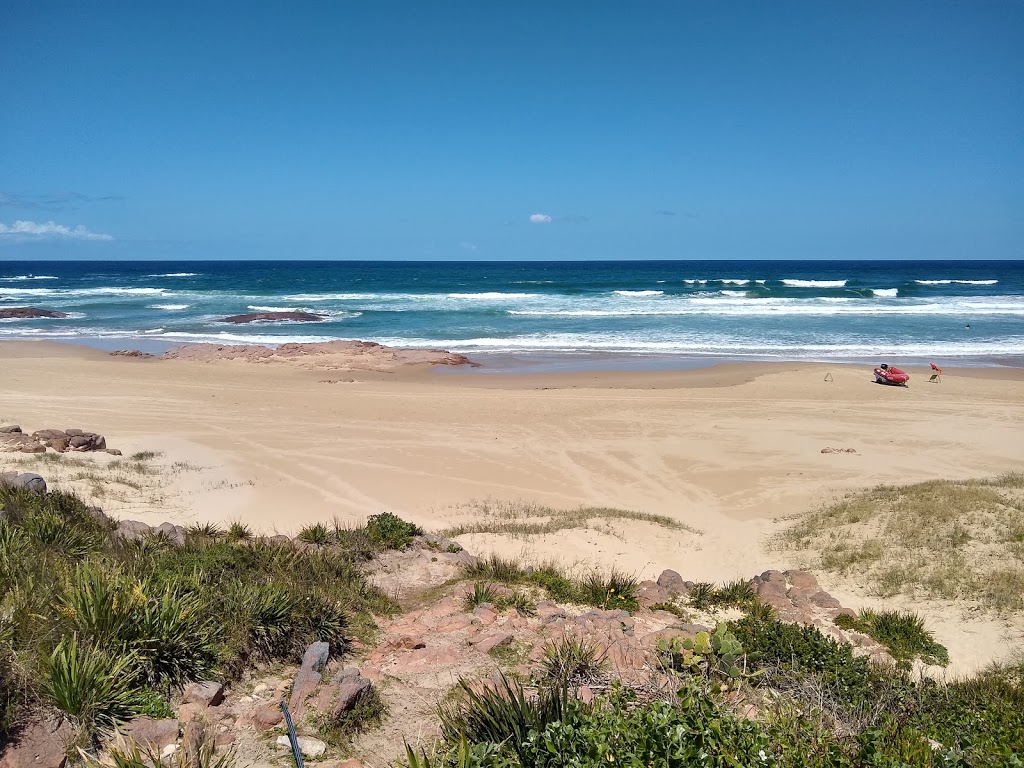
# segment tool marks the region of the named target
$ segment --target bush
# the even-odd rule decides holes
[[[912,661],[919,658],[926,663],[947,666],[949,662],[948,652],[946,648],[934,640],[932,633],[925,629],[923,619],[912,612],[890,611],[877,612],[868,609],[860,612],[857,617],[841,615],[834,620],[838,626],[863,632],[885,645],[895,660],[905,667],[909,667]]]
[[[405,549],[411,544],[413,537],[422,534],[422,530],[414,524],[405,521],[391,513],[385,512],[376,515],[370,516],[366,526],[371,542],[381,549]]]
[[[135,688],[133,672],[139,662],[132,652],[116,657],[98,648],[80,644],[77,638],[73,636],[61,641],[44,664],[43,691],[50,703],[75,722],[84,733],[89,734],[96,730],[106,731],[139,713],[138,695]]]
[[[497,593],[493,585],[489,583],[476,582],[473,586],[473,591],[466,595],[464,606],[467,611],[471,611],[476,607],[483,604],[494,604],[498,601]]]
[[[609,667],[607,657],[592,640],[567,636],[555,641],[551,641],[544,647],[540,665],[544,678],[550,682],[574,688],[579,685],[596,681],[605,675]]]

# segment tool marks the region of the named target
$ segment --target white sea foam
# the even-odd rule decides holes
[[[844,280],[813,280],[791,279],[784,279],[780,281],[785,285],[792,287],[807,288],[837,288],[844,287],[848,281]]]
[[[643,290],[637,291],[621,290],[617,290],[613,292],[617,295],[627,297],[647,297],[664,295],[664,291],[660,290]]]
[[[915,280],[914,282],[921,285],[947,285],[951,284],[974,285],[996,285],[999,281],[995,279],[983,280],[960,280],[944,279],[942,280]]]
[[[478,293],[450,293],[446,294],[447,298],[463,299],[498,300],[533,298],[538,297],[540,294],[528,293],[523,293],[483,292]]]
[[[154,305],[149,305],[149,308],[170,311],[179,311],[187,309],[192,305],[186,304],[158,304]]]
[[[744,279],[718,279],[714,281],[724,284],[735,285],[748,285],[750,282],[750,280]]]
[[[898,295],[898,288],[892,288],[890,289],[872,289],[872,294],[876,297],[884,298],[897,297]]]
[[[707,284],[708,280],[704,279],[688,279],[683,281],[684,283],[689,284],[698,284],[702,285]]]
[[[748,293],[749,292],[743,291],[727,290],[723,290],[719,292],[722,295],[732,297],[747,297]]]
[[[0,277],[0,281],[5,282],[10,282],[32,280],[55,280],[60,278],[55,276],[43,275],[19,275],[21,276]]]
[[[105,287],[78,289],[26,288],[5,288],[0,288],[0,293],[12,295],[41,296],[58,296],[71,298],[80,296],[117,295],[131,296],[136,295],[172,295],[164,288],[137,288]]]
[[[195,277],[200,275],[200,273],[182,272],[177,273],[173,273],[155,274],[149,275],[149,277],[162,278],[174,278],[191,277]]]
[[[768,281],[764,279],[759,279],[754,281],[758,284],[764,284]]]
[[[311,312],[315,310],[303,307],[290,307],[272,306],[248,305],[247,309],[258,312],[291,312],[302,311]]]

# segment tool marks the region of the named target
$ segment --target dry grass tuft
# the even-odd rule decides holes
[[[559,509],[525,501],[499,501],[487,499],[473,501],[459,508],[460,512],[469,514],[478,519],[472,522],[456,525],[439,532],[444,537],[452,538],[467,534],[498,534],[518,538],[546,535],[569,529],[590,529],[602,531],[621,538],[621,533],[614,528],[614,523],[620,521],[646,522],[671,530],[688,532],[700,535],[700,531],[668,516],[608,507],[580,507],[569,509]]]
[[[902,594],[965,601],[1000,612],[1024,610],[1024,473],[1010,473],[996,478],[962,481],[932,481],[906,486],[881,486],[851,495],[804,515],[775,539],[776,547],[793,550],[814,558],[821,569],[855,577],[873,593],[884,597]]]

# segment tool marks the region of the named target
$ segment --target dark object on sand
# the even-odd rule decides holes
[[[8,319],[12,318],[23,319],[50,318],[67,318],[67,314],[59,311],[29,307],[14,307],[12,308],[0,308],[0,319]]]
[[[875,383],[898,386],[907,386],[910,377],[907,373],[900,369],[883,363],[874,369]]]

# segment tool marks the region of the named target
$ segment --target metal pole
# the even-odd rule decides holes
[[[280,706],[284,716],[287,728],[289,740],[292,748],[293,755],[295,760],[296,768],[304,768],[304,765],[293,722],[288,709],[286,702],[282,699]]]

